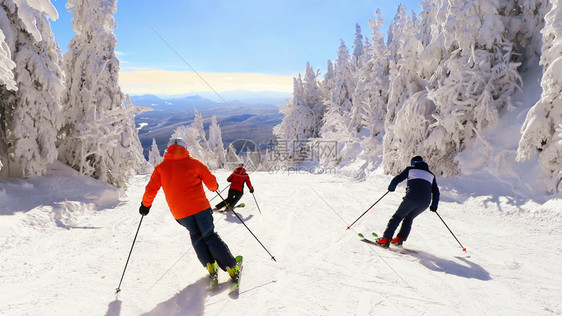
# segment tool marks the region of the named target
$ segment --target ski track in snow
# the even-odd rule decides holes
[[[357,232],[382,234],[388,220],[398,206],[404,193],[404,184],[384,198],[349,230],[345,228],[385,192],[391,176],[377,176],[361,183],[340,176],[257,172],[250,174],[263,215],[259,213],[251,194],[247,191],[242,199],[246,207],[237,211],[248,226],[278,261],[272,259],[233,214],[214,214],[216,230],[235,255],[244,254],[244,271],[239,297],[228,297],[228,273],[219,271],[220,289],[209,293],[206,271],[196,259],[187,231],[173,220],[160,191],[148,215],[144,218],[118,295],[115,294],[140,218],[138,208],[149,175],[135,176],[124,197],[111,203],[111,190],[96,182],[87,181],[62,167],[61,176],[32,181],[0,182],[0,197],[6,198],[11,207],[0,212],[0,315],[223,315],[432,315],[436,314],[459,315],[562,315],[562,246],[557,236],[561,230],[560,212],[562,201],[555,198],[543,204],[530,201],[522,204],[504,197],[481,196],[454,199],[455,191],[441,183],[444,199],[439,208],[440,214],[468,251],[464,252],[437,216],[428,211],[418,217],[405,247],[417,252],[402,253],[387,250],[360,241]],[[227,171],[215,171],[222,188],[226,183]],[[44,205],[40,201],[47,196],[51,196]],[[89,198],[79,198],[87,191]],[[87,186],[72,190],[81,183]],[[44,189],[55,183],[57,188]],[[14,193],[26,188],[27,193]],[[210,204],[219,203],[216,197]]]

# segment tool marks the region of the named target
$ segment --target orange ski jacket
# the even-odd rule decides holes
[[[158,191],[162,186],[170,210],[175,219],[179,219],[187,217],[207,209],[211,207],[203,189],[202,182],[210,191],[215,191],[219,188],[215,177],[203,163],[196,159],[191,157],[186,149],[179,145],[173,145],[167,148],[167,152],[164,156],[164,161],[156,166],[150,180],[145,189],[142,202],[144,206],[150,207]]]

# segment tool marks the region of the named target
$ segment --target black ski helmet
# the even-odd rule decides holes
[[[418,155],[419,156],[415,156],[411,158],[411,165],[413,165],[418,162],[422,162],[423,160],[423,158],[422,157]]]

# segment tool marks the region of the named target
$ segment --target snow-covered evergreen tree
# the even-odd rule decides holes
[[[223,168],[225,164],[225,152],[224,145],[222,137],[222,133],[216,117],[217,116],[213,115],[211,120],[211,124],[209,128],[209,138],[208,142],[210,151],[214,154],[218,163],[218,168]]]
[[[332,92],[334,89],[335,82],[334,81],[335,77],[335,73],[334,66],[331,60],[327,60],[327,70],[321,82],[319,82],[319,86],[324,104],[327,104],[331,96]]]
[[[513,0],[511,1],[505,1],[501,10],[506,17],[503,20],[505,24],[506,36],[512,44],[513,54],[512,59],[517,62],[522,63],[521,70],[525,70],[536,65],[541,54],[542,41],[540,32],[544,26],[545,15],[551,8],[551,1],[547,0]]]
[[[363,44],[363,36],[361,30],[360,24],[356,24],[356,31],[355,35],[354,48],[352,56],[352,64],[354,68],[354,71],[361,68],[362,64],[363,58],[362,58],[365,53],[364,47]]]
[[[386,106],[388,99],[388,87],[389,63],[386,45],[384,42],[384,34],[379,32],[384,23],[380,10],[376,10],[376,19],[369,21],[372,31],[372,41],[365,55],[371,57],[363,63],[363,67],[357,72],[358,82],[353,98],[358,110],[357,114],[360,121],[358,125],[362,128],[366,128],[369,132],[367,136],[360,142],[363,149],[363,158],[374,159],[377,154],[382,154],[382,134],[384,131],[384,124],[386,113]]]
[[[338,57],[334,69],[334,76],[329,98],[326,102],[326,109],[323,121],[323,125],[321,131],[321,137],[328,140],[335,140],[343,142],[351,141],[357,133],[357,126],[352,126],[351,119],[353,104],[352,98],[356,83],[349,53],[344,41],[342,41],[338,51]]]
[[[63,96],[65,119],[64,125],[60,132],[59,152],[60,160],[84,174],[109,183],[118,187],[124,187],[128,178],[134,171],[139,160],[135,159],[130,163],[122,160],[132,157],[137,157],[136,148],[130,146],[133,132],[131,125],[132,112],[125,103],[125,98],[118,84],[119,61],[115,54],[116,39],[113,30],[116,26],[113,15],[116,11],[116,0],[69,0],[66,6],[73,15],[72,22],[75,34],[70,43],[68,52],[64,56],[64,67],[66,75],[66,90]],[[127,132],[126,136],[121,134]]]
[[[204,148],[203,147],[200,142],[200,131],[192,124],[190,125],[186,125],[178,126],[175,130],[170,139],[179,137],[184,139],[186,143],[187,149],[192,157],[198,159],[207,165],[211,169],[213,169],[214,159],[209,151]]]
[[[518,160],[524,160],[529,158],[538,151],[538,159],[541,166],[548,176],[547,189],[551,192],[558,192],[562,191],[562,79],[562,0],[553,0],[551,10],[545,15],[545,27],[541,32],[543,36],[542,56],[540,61],[543,66],[543,76],[541,82],[543,91],[540,99],[529,111],[522,129],[522,135],[518,150]]]
[[[227,149],[226,154],[226,159],[225,168],[228,169],[232,169],[236,168],[238,164],[243,163],[244,163],[244,159],[243,158],[238,156],[234,147],[232,143],[230,143]]]
[[[293,88],[293,98],[287,101],[287,107],[282,107],[280,110],[284,115],[282,122],[278,125],[274,127],[273,134],[280,140],[287,142],[289,151],[289,158],[295,158],[295,151],[302,149],[301,144],[305,146],[309,139],[319,137],[324,111],[324,104],[322,101],[322,94],[316,79],[317,75],[312,68],[307,62],[304,80],[299,76],[294,79]]]
[[[444,48],[448,57],[440,63],[431,87],[427,97],[435,103],[434,121],[431,126],[432,130],[422,147],[428,162],[433,165],[436,172],[447,174],[455,174],[459,172],[455,156],[464,149],[467,143],[492,122],[496,122],[502,112],[510,106],[510,97],[521,83],[517,69],[519,63],[512,62],[512,44],[505,36],[506,32],[503,20],[506,18],[499,13],[503,12],[500,1],[479,0],[475,1],[455,0],[443,3],[439,10],[447,12],[440,19]]]
[[[155,139],[153,137],[151,148],[148,154],[148,162],[149,162],[151,166],[155,167],[163,161],[163,157],[161,155],[157,144]]]
[[[210,142],[205,139],[205,132],[203,128],[203,117],[195,110],[195,117],[193,123],[188,126],[181,126],[177,127],[171,137],[182,137],[186,142],[187,148],[191,156],[203,162],[210,169],[216,169],[224,166],[224,149],[222,149],[222,138],[219,126],[216,121],[216,117],[213,117],[213,121],[210,128],[209,135]]]
[[[209,145],[207,140],[205,131],[204,126],[204,121],[202,115],[196,110],[198,109],[194,109],[194,117],[193,126],[198,132],[198,140],[203,149],[209,149]]]
[[[383,141],[383,164],[386,172],[395,173],[400,171],[403,167],[405,161],[401,152],[404,148],[401,144],[404,138],[408,138],[409,135],[400,134],[396,127],[400,124],[407,124],[407,122],[397,122],[397,114],[409,98],[425,88],[426,82],[418,74],[417,64],[422,48],[421,43],[416,36],[416,30],[413,19],[407,14],[405,5],[401,4],[398,9],[393,21],[389,27],[388,38],[389,64],[389,96],[385,121],[385,133]]]
[[[7,43],[5,41],[5,37],[3,32],[0,28],[0,89],[6,88],[8,90],[17,90],[16,82],[14,80],[13,68],[15,68],[15,63],[11,59],[11,53]],[[2,169],[3,165],[0,159],[0,170]],[[0,121],[2,116],[2,113],[0,113]],[[1,20],[4,16],[3,14],[0,18]],[[0,22],[0,26],[1,25],[5,24]]]
[[[118,150],[121,157],[115,156],[114,160],[119,164],[119,168],[121,172],[124,172],[123,176],[124,180],[130,178],[134,173],[139,171],[141,166],[146,163],[143,153],[143,149],[139,137],[135,122],[135,116],[136,112],[135,107],[131,101],[129,95],[125,96],[124,110],[115,118],[120,120],[122,129],[120,142],[118,146]]]
[[[17,88],[16,83],[14,79],[14,75],[13,70],[16,65],[11,59],[11,52],[9,47],[5,40],[6,38],[1,28],[0,31],[0,86],[5,86],[9,90],[15,91]],[[0,19],[3,20],[7,18],[7,15],[0,13]],[[1,21],[0,25],[4,25],[8,21]]]
[[[48,19],[58,19],[58,14],[49,0],[21,1],[5,0],[0,3],[0,24],[3,37],[1,43],[0,55],[2,59],[0,93],[0,159],[3,165],[0,175],[10,177],[18,177],[39,176],[45,174],[48,165],[58,157],[55,144],[57,131],[61,124],[59,98],[62,87],[63,75],[60,66],[61,53],[52,33]],[[9,71],[13,71],[14,77],[10,75]],[[6,58],[12,58],[10,63]]]

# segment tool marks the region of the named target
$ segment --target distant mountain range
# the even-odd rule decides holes
[[[192,124],[195,109],[202,115],[207,133],[213,115],[216,115],[218,123],[221,128],[222,136],[225,146],[240,139],[250,140],[263,147],[273,138],[272,130],[274,126],[280,123],[283,117],[279,110],[279,105],[286,105],[286,99],[292,95],[270,92],[253,93],[246,91],[234,91],[227,93],[221,93],[221,97],[227,102],[213,100],[199,95],[175,95],[171,96],[155,95],[139,95],[130,97],[133,104],[138,107],[152,109],[136,115],[135,119],[145,156],[147,156],[154,137],[162,154],[171,135],[178,126]]]

